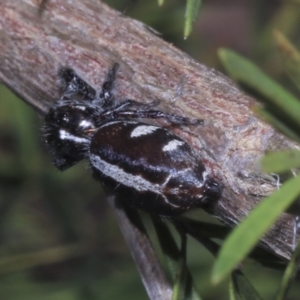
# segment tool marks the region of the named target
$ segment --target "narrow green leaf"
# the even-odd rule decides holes
[[[287,267],[282,280],[279,290],[277,294],[276,300],[282,300],[286,299],[286,296],[291,285],[294,280],[297,273],[299,269],[300,255],[300,243],[298,243],[298,244]]]
[[[300,194],[300,176],[298,176],[289,180],[277,191],[263,200],[260,204],[256,206],[247,218],[238,226],[234,229],[223,245],[213,268],[212,277],[212,282],[216,284],[222,280],[234,270],[240,262],[252,249],[262,236],[269,228],[284,210],[288,208],[296,197]]]
[[[176,276],[177,264],[177,263],[179,259],[180,252],[172,234],[169,229],[166,223],[165,222],[157,221],[156,218],[152,218],[153,223],[159,242],[161,248],[165,256],[166,261],[171,274],[170,274],[172,279],[174,280]]]
[[[175,279],[173,287],[173,291],[172,300],[175,300],[186,299],[185,295],[186,285],[187,274],[186,259],[186,252],[187,240],[186,235],[185,233],[181,233],[181,245],[180,256],[179,256],[177,273]]]
[[[236,296],[234,283],[232,278],[231,276],[229,283],[229,299],[232,300],[241,300]]]
[[[232,273],[232,274],[230,282],[230,299],[233,300],[262,300],[261,296],[259,294],[254,288],[243,273],[240,271],[236,271]]]
[[[263,172],[268,173],[279,173],[287,171],[291,170],[289,169],[300,167],[300,151],[295,149],[289,149],[291,150],[286,150],[278,152],[272,152],[268,153],[261,159],[260,164]]]
[[[232,51],[225,49],[221,49],[219,52],[219,56],[223,64],[230,76],[252,88],[258,92],[271,101],[274,106],[300,126],[300,104],[299,100],[273,80],[265,74],[256,66],[253,63]]]
[[[188,37],[192,30],[192,27],[198,16],[199,11],[201,3],[201,0],[187,0],[186,11],[185,20],[184,33],[184,37],[185,39]]]
[[[165,0],[158,0],[158,5],[161,6],[163,5],[164,1]]]
[[[271,125],[280,132],[286,136],[298,142],[300,142],[300,137],[298,132],[291,127],[285,124],[275,116],[270,113],[260,106],[256,106],[253,110],[260,118],[264,120]]]
[[[300,54],[297,50],[290,42],[280,31],[276,30],[274,33],[275,39],[287,71],[291,79],[296,85],[299,89],[300,87]]]
[[[193,284],[193,281],[190,273],[186,265],[186,253],[185,245],[186,241],[182,240],[181,250],[179,250],[177,245],[168,227],[165,222],[159,222],[154,218],[152,218],[153,222],[161,247],[166,259],[174,284],[173,299],[179,299],[180,295],[184,294],[184,297],[181,299],[190,300],[201,300],[196,288]]]

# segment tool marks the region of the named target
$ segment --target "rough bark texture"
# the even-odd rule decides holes
[[[37,0],[0,0],[0,79],[26,101],[43,114],[59,97],[57,75],[60,67],[70,66],[83,78],[96,87],[100,86],[107,71],[113,62],[119,62],[120,66],[115,91],[116,97],[123,99],[128,98],[146,102],[161,99],[161,109],[175,113],[205,120],[204,126],[195,127],[171,128],[191,145],[203,160],[209,172],[224,183],[225,188],[221,199],[213,204],[211,212],[224,223],[233,226],[239,223],[260,200],[264,196],[276,189],[276,180],[259,172],[257,161],[268,149],[288,148],[292,146],[288,141],[276,133],[273,129],[256,118],[250,109],[256,102],[239,90],[234,83],[219,73],[200,64],[170,44],[165,42],[142,23],[131,19],[111,9],[98,0],[48,0],[41,7]],[[261,242],[263,246],[281,257],[290,258],[292,243],[293,216],[284,214],[271,229]]]

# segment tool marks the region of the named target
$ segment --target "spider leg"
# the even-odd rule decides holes
[[[143,109],[145,110],[149,110],[151,108],[158,106],[160,104],[160,100],[155,100],[149,103],[145,104],[144,105]]]
[[[100,105],[104,108],[108,107],[111,105],[113,98],[112,90],[113,84],[115,80],[115,76],[117,71],[119,67],[119,63],[115,63],[108,73],[102,86],[102,89],[99,95],[99,97],[94,100],[94,104],[99,105]]]
[[[136,100],[127,99],[109,109],[107,109],[107,111],[110,110],[115,111],[119,111],[125,108],[134,107],[138,108],[139,107],[145,107],[145,104],[135,101]]]
[[[125,108],[129,108],[131,106],[136,106],[136,104],[142,104],[133,100],[125,100],[113,107],[105,110],[101,113],[97,122],[99,124],[104,120],[116,119],[118,111],[121,111],[125,109]]]
[[[114,111],[115,109],[119,110],[122,108],[129,107],[144,108],[145,110],[158,105],[160,101],[158,100],[157,100],[145,105],[134,100],[129,99],[125,100],[118,104],[114,106],[112,105],[113,103],[113,95],[112,90],[116,75],[116,73],[119,67],[119,63],[115,63],[108,73],[102,86],[101,93],[100,91],[99,97],[96,98],[93,102],[93,104],[98,105],[99,105],[108,111],[113,109]]]
[[[197,119],[193,119],[185,117],[180,116],[175,114],[170,114],[162,111],[154,110],[114,110],[109,112],[109,114],[103,115],[100,116],[101,121],[99,120],[101,122],[106,119],[137,119],[141,118],[141,119],[145,118],[152,119],[159,119],[157,118],[165,119],[170,122],[174,124],[181,125],[199,125],[203,124],[203,120]]]
[[[148,110],[153,107],[158,105],[160,101],[158,100],[151,102],[147,104],[135,101],[136,100],[127,99],[110,108],[103,111],[102,114],[103,116],[108,115],[113,112],[114,113],[125,109],[126,108],[135,108],[138,110]]]
[[[60,76],[63,90],[63,94],[62,95],[61,100],[64,100],[72,98],[91,101],[95,98],[96,92],[93,88],[76,74],[73,70],[69,68],[65,68],[60,71]]]

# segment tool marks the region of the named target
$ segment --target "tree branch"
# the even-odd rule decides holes
[[[211,205],[210,212],[227,225],[234,226],[239,223],[260,200],[264,196],[276,189],[276,180],[259,172],[257,161],[268,149],[280,149],[294,147],[291,143],[255,117],[251,109],[255,101],[238,90],[234,83],[219,73],[200,64],[156,35],[148,27],[113,10],[98,0],[75,0],[71,1],[49,0],[39,7],[38,1],[13,0],[9,1],[0,0],[0,79],[24,100],[41,113],[45,114],[50,106],[60,97],[57,80],[60,67],[71,67],[84,79],[96,87],[100,86],[108,69],[115,62],[121,64],[114,93],[119,100],[129,98],[144,102],[160,99],[162,109],[187,116],[206,120],[202,127],[171,128],[197,151],[207,167],[208,171],[224,183],[225,188],[221,199]],[[263,247],[283,258],[291,258],[294,217],[284,213],[260,243]]]

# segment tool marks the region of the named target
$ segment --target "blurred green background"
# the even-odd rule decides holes
[[[148,299],[141,281],[112,214],[104,198],[100,184],[93,180],[87,163],[82,163],[61,174],[52,165],[49,157],[44,151],[41,139],[42,120],[33,110],[14,95],[6,87],[0,86],[0,288],[0,299],[133,299]],[[183,30],[186,1],[167,0],[160,9],[155,0],[133,1],[125,0],[105,1],[123,13],[141,21],[162,33],[162,37],[207,66],[223,70],[218,62],[217,50],[221,47],[231,48],[253,60],[266,72],[296,93],[295,89],[287,79],[271,31],[275,28],[282,30],[298,47],[300,39],[299,22],[300,1],[225,0],[207,0],[202,4],[199,16],[191,35],[187,40],[183,40]],[[204,299],[228,299],[227,283],[212,288],[209,283],[209,272],[214,258],[199,244],[190,238],[188,252],[188,263],[201,295]],[[263,268],[254,263],[246,266],[243,270],[265,299],[273,299],[282,274]],[[296,285],[287,299],[299,299],[300,292]]]

